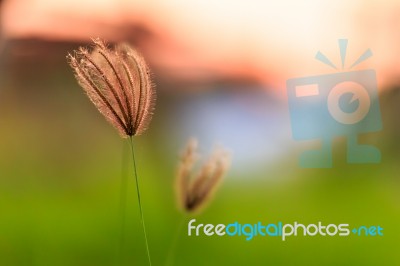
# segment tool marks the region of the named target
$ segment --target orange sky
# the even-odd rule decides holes
[[[377,70],[380,87],[397,82],[400,70],[400,4],[395,1],[337,1],[287,0],[275,1],[234,1],[228,0],[212,1],[146,0],[141,1],[85,0],[54,1],[48,0],[5,0],[1,12],[2,31],[6,38],[35,37],[62,40],[87,40],[91,37],[99,36],[111,41],[122,39],[131,32],[134,25],[145,26],[152,34],[153,38],[142,47],[144,53],[152,62],[173,75],[189,78],[199,78],[208,74],[250,77],[280,89],[284,88],[286,79],[299,76],[317,75],[334,71],[313,58],[318,50],[325,54],[335,63],[339,64],[340,60],[337,38],[349,38],[348,55],[348,64],[354,61],[367,47],[372,49],[374,56],[359,66],[359,69],[372,68]]]

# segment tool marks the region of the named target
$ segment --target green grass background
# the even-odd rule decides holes
[[[34,265],[81,266],[119,265],[120,218],[119,203],[121,174],[129,177],[128,186],[127,222],[122,260],[122,265],[146,265],[146,256],[127,141],[123,141],[92,105],[78,86],[64,61],[64,50],[49,58],[14,54],[14,44],[2,55],[0,80],[0,265]],[[264,169],[247,174],[231,170],[210,206],[202,213],[195,217],[199,223],[263,222],[306,223],[348,223],[353,226],[368,225],[381,225],[384,229],[384,237],[320,237],[289,237],[284,243],[280,238],[256,237],[250,242],[241,237],[187,237],[186,222],[178,240],[174,265],[400,265],[400,254],[397,250],[400,237],[400,175],[398,113],[399,90],[382,93],[381,101],[384,131],[366,136],[366,140],[382,149],[383,159],[380,165],[347,165],[345,161],[345,142],[341,139],[335,141],[334,168],[317,170],[301,169],[296,165],[298,151],[288,151],[283,159],[273,165],[266,163]],[[173,129],[167,135],[165,121],[175,113],[170,111],[181,96],[164,90],[162,81],[154,120],[147,134],[135,139],[138,170],[141,182],[143,204],[153,265],[164,265],[170,245],[179,223],[183,217],[176,207],[173,186],[174,175],[179,152],[187,139],[173,140]]]

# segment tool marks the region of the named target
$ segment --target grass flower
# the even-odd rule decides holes
[[[174,265],[175,251],[181,230],[187,215],[198,213],[205,208],[210,201],[217,190],[229,168],[231,160],[229,152],[218,146],[214,149],[211,155],[202,166],[201,165],[198,171],[194,171],[196,164],[200,157],[197,151],[198,142],[195,138],[191,138],[188,142],[180,158],[178,165],[175,187],[179,208],[184,211],[184,215],[181,220],[178,226],[172,242],[169,249],[166,260],[166,266]]]
[[[82,47],[72,55],[67,56],[70,66],[73,68],[76,78],[90,99],[107,120],[119,131],[120,135],[124,137],[140,135],[145,131],[151,119],[155,101],[155,90],[150,78],[150,71],[144,60],[136,51],[126,44],[118,44],[113,49],[109,49],[104,42],[98,39],[94,39],[94,48],[90,51]]]
[[[149,263],[151,266],[151,261],[143,214],[139,185],[139,179],[137,174],[135,156],[133,142],[133,137],[141,134],[145,131],[151,119],[155,102],[155,89],[151,81],[149,68],[142,57],[132,48],[126,44],[117,44],[113,48],[109,48],[104,42],[98,39],[93,39],[94,45],[90,50],[82,47],[67,56],[69,63],[72,68],[79,83],[98,110],[119,132],[121,136],[125,138],[129,137],[132,154],[138,200],[142,224]],[[121,206],[125,206],[126,198],[126,188],[124,188],[125,194],[121,189],[121,195],[125,195]],[[122,232],[123,230],[124,218],[122,218]],[[123,231],[120,236],[123,237]]]
[[[197,160],[199,159],[199,155],[196,152],[198,143],[196,139],[190,139],[181,157],[178,167],[176,182],[176,187],[179,205],[185,212],[190,213],[198,211],[205,207],[214,194],[230,166],[230,154],[221,147],[216,147],[211,155],[208,159],[202,166],[198,172],[193,174],[193,169]]]

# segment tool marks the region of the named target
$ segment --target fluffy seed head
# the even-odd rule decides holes
[[[176,180],[176,187],[178,199],[178,203],[183,210],[189,213],[196,212],[204,208],[211,199],[229,168],[230,164],[230,154],[221,147],[216,147],[212,154],[195,175],[193,175],[193,169],[196,162],[199,158],[199,156],[196,152],[198,143],[196,139],[193,138],[189,140],[187,145],[183,152],[179,162]]]
[[[115,45],[113,48],[109,48],[104,42],[99,39],[93,39],[94,45],[91,50],[82,47],[67,56],[68,61],[74,72],[76,78],[90,99],[107,120],[117,129],[122,137],[134,136],[142,134],[146,129],[151,119],[154,107],[156,94],[155,89],[150,78],[150,71],[143,58],[139,55],[137,51],[125,43]]]

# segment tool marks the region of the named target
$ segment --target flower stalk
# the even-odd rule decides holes
[[[76,79],[86,93],[89,98],[106,120],[115,127],[123,138],[129,138],[131,149],[138,201],[140,212],[141,222],[143,229],[149,266],[151,266],[151,259],[145,225],[140,192],[139,179],[136,165],[133,142],[133,136],[141,135],[147,128],[151,120],[155,103],[155,89],[151,81],[150,71],[143,58],[139,55],[137,51],[125,43],[117,44],[111,48],[99,39],[94,39],[92,49],[87,49],[82,47],[67,56],[68,61],[74,72]],[[121,191],[121,226],[120,259],[122,255],[124,238],[126,194],[126,181],[123,176]]]

